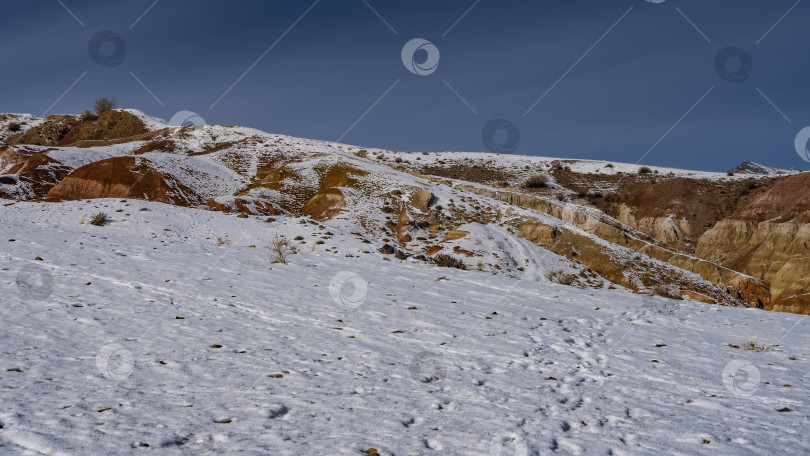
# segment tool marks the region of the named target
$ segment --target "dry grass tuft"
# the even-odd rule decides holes
[[[565,285],[569,285],[573,284],[576,279],[576,275],[568,273],[562,270],[553,270],[547,273],[547,279],[553,283]]]
[[[96,214],[91,218],[90,224],[96,226],[103,226],[108,222],[108,218],[106,213],[102,212],[100,212]]]
[[[287,260],[289,256],[297,253],[294,245],[283,236],[276,234],[268,247],[271,252],[271,263],[277,263],[286,264]]]

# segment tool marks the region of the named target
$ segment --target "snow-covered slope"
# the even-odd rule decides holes
[[[164,454],[361,454],[472,454],[679,454],[683,455],[806,454],[810,451],[808,317],[631,295],[622,290],[596,290],[514,279],[485,272],[441,268],[416,260],[389,261],[337,221],[312,224],[297,218],[238,218],[221,213],[133,200],[104,200],[17,204],[0,207],[0,242],[4,244],[0,274],[0,312],[6,332],[0,356],[0,454],[132,454],[141,450]],[[504,235],[482,227],[478,234],[517,256],[543,258],[535,244],[504,245]],[[293,241],[300,251],[284,264],[271,264],[268,248],[277,234]],[[112,220],[104,226],[89,225],[91,215],[104,210]],[[773,349],[766,352],[743,350],[747,341]]]

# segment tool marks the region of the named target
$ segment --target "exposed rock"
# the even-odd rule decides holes
[[[736,174],[745,174],[768,175],[778,175],[791,173],[791,171],[783,169],[769,167],[748,161],[744,161],[737,166],[729,171],[729,173]]]
[[[395,228],[396,235],[398,240],[401,244],[405,244],[412,241],[412,237],[408,233],[408,229],[413,226],[414,221],[409,217],[406,210],[404,210],[399,214],[398,222]]]
[[[416,191],[411,195],[410,202],[411,206],[426,214],[430,212],[429,208],[435,199],[435,196],[430,192],[426,190],[421,189]]]
[[[470,234],[468,231],[460,230],[452,230],[448,231],[445,237],[445,241],[451,241],[464,238],[465,237]]]
[[[434,245],[427,248],[425,252],[425,255],[430,256],[442,250],[443,248],[442,246],[438,246]]]
[[[709,304],[718,304],[715,300],[705,295],[689,290],[681,290],[679,294],[683,297],[692,299],[701,302]]]
[[[34,199],[45,196],[49,190],[71,172],[72,168],[63,165],[48,155],[49,149],[40,150],[30,149],[23,146],[0,148],[0,169],[6,170],[5,174],[0,177],[0,198],[10,198],[20,200]]]
[[[126,111],[113,110],[85,119],[80,116],[49,116],[43,124],[39,125],[9,139],[7,144],[26,144],[46,146],[69,146],[85,141],[101,141],[121,139],[143,134],[148,132],[140,118]]]
[[[384,244],[379,250],[379,252],[387,255],[396,253],[396,248],[388,244]]]
[[[340,213],[342,209],[346,204],[345,198],[342,192],[336,188],[328,188],[319,192],[305,203],[301,211],[303,215],[309,216],[316,220],[326,220],[331,218]]]
[[[111,158],[94,162],[76,169],[57,184],[47,194],[48,198],[54,200],[73,200],[99,198],[125,198],[142,199],[184,206],[194,206],[202,203],[201,198],[171,175],[156,170],[149,160],[128,156]]]

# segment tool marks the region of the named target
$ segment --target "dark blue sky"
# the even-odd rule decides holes
[[[70,87],[48,113],[77,113],[89,107],[96,96],[117,97],[120,107],[133,107],[167,120],[180,110],[196,111],[207,123],[251,126],[270,132],[400,150],[486,150],[481,131],[491,119],[502,118],[512,123],[520,135],[517,154],[589,158],[724,171],[745,160],[787,168],[810,168],[795,151],[794,140],[799,130],[810,125],[810,1],[782,0],[668,0],[658,3],[642,0],[480,0],[402,1],[366,0],[236,0],[133,0],[122,2],[75,0],[12,0],[3,2],[0,111],[42,114]],[[413,38],[428,40],[439,50],[439,65],[431,75],[410,73],[401,60],[402,47]],[[93,60],[87,46],[99,31],[110,31],[121,38],[107,40],[96,55],[108,67]],[[731,45],[739,48],[722,68],[743,82],[724,80],[716,68],[716,55]],[[108,62],[121,41],[127,45],[121,62]],[[223,97],[224,92],[266,52],[263,58]],[[417,64],[427,58],[425,50],[416,53]],[[500,131],[494,143],[505,141],[506,132]],[[744,64],[750,56],[751,72]]]

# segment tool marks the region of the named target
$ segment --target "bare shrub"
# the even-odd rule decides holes
[[[268,247],[271,252],[271,263],[277,263],[286,264],[288,257],[296,253],[295,246],[287,239],[283,236],[280,236],[276,233],[271,243]]]
[[[96,214],[91,218],[90,224],[96,226],[103,226],[108,222],[108,218],[106,213],[102,212],[100,212]]]
[[[567,273],[563,270],[555,270],[549,271],[547,275],[547,279],[553,283],[564,285],[570,285],[574,283],[576,279],[576,275]]]
[[[431,258],[431,262],[435,264],[440,267],[450,267],[463,270],[465,270],[468,268],[464,262],[449,255],[443,254],[438,254]]]
[[[548,177],[542,174],[538,174],[529,178],[524,184],[526,188],[535,189],[540,188],[544,188],[548,186]]]
[[[12,122],[7,125],[7,127],[8,131],[13,132],[17,132],[21,130],[22,129],[22,125],[18,122]]]
[[[117,101],[115,98],[109,99],[105,97],[95,99],[93,107],[96,114],[100,114],[104,112],[109,111],[113,109],[117,106]]]
[[[217,237],[216,241],[216,245],[219,246],[227,245],[229,246],[231,245],[235,242],[227,236],[223,236],[225,237]]]
[[[638,174],[651,174],[652,172],[651,168],[650,168],[646,166],[641,166],[638,170]]]
[[[776,345],[763,343],[759,343],[755,341],[748,341],[743,343],[739,346],[733,346],[733,348],[737,348],[748,351],[763,352],[769,352],[775,349]]]

